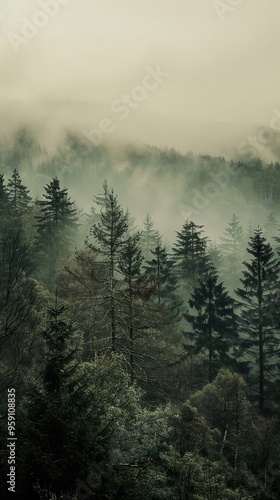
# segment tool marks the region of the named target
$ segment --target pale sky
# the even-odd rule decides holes
[[[98,128],[101,119],[109,118],[115,127],[109,135],[147,142],[151,144],[174,146],[183,150],[195,149],[197,153],[209,147],[209,153],[222,147],[224,142],[230,147],[230,139],[239,134],[241,139],[250,125],[268,126],[275,107],[280,110],[280,4],[278,0],[175,0],[0,0],[1,34],[0,55],[1,59],[0,92],[1,132],[26,120],[32,120],[43,134],[54,136],[65,126],[76,127],[78,131]],[[154,89],[146,91],[147,95],[132,108],[124,120],[112,108],[112,104],[140,86],[147,75],[147,67],[154,69],[158,66],[166,75]],[[44,14],[43,4],[56,10]]]

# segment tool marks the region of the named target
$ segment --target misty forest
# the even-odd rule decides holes
[[[85,146],[78,136],[69,132],[56,151],[46,151],[27,128],[19,128],[9,142],[0,144],[0,310],[1,434],[6,440],[7,416],[7,387],[13,387],[16,393],[17,487],[14,497],[22,499],[86,499],[165,500],[280,499],[280,397],[279,393],[280,373],[279,343],[280,337],[280,163],[265,162],[248,154],[235,161],[219,157],[179,153],[174,149],[135,144]],[[7,470],[7,452],[5,442],[0,451],[1,470]],[[6,490],[6,473],[1,476],[1,489]]]

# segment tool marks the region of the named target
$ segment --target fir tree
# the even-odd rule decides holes
[[[121,208],[118,204],[117,198],[112,190],[106,197],[105,209],[101,212],[100,221],[91,228],[91,233],[98,245],[87,243],[88,247],[92,250],[97,253],[104,263],[104,274],[103,281],[104,285],[107,290],[106,294],[109,298],[110,324],[110,332],[112,344],[112,350],[116,352],[117,346],[116,304],[116,291],[117,285],[116,274],[119,260],[124,244],[124,240],[128,227],[128,216]]]
[[[165,300],[170,300],[174,297],[174,293],[176,289],[177,284],[177,280],[174,269],[174,260],[167,253],[165,249],[161,245],[157,245],[155,249],[151,251],[153,258],[147,262],[145,266],[146,272],[149,278],[156,288],[154,293],[159,304]]]
[[[141,266],[143,258],[140,246],[140,236],[138,232],[133,236],[129,236],[124,243],[119,261],[119,268],[124,277],[125,287],[123,291],[123,305],[122,309],[124,309],[125,323],[127,326],[128,349],[129,353],[129,361],[131,377],[133,380],[134,378],[135,331],[137,332],[139,325],[138,315],[135,312],[135,300],[139,293],[138,291],[141,274]]]
[[[181,232],[177,232],[177,241],[173,249],[175,258],[176,258],[179,274],[183,281],[191,286],[195,286],[200,278],[202,278],[209,268],[210,260],[206,253],[207,238],[203,236],[203,226],[200,226],[191,221],[187,220],[184,224]]]
[[[30,383],[28,397],[25,406],[25,421],[22,446],[23,450],[21,458],[21,479],[23,483],[22,498],[37,498],[36,489],[46,490],[49,499],[53,493],[57,495],[70,490],[74,479],[82,473],[88,474],[93,455],[97,454],[93,444],[92,421],[90,415],[93,410],[93,406],[91,393],[92,383],[90,371],[86,364],[81,363],[81,340],[75,326],[72,322],[65,319],[65,307],[56,304],[49,307],[46,327],[42,332],[45,347],[42,355],[39,381]]]
[[[237,217],[234,213],[227,227],[224,231],[225,237],[221,238],[222,243],[221,245],[226,255],[231,254],[238,256],[240,253],[242,248],[243,234],[243,229]]]
[[[223,284],[218,282],[218,274],[212,271],[208,275],[204,280],[199,282],[198,286],[194,290],[189,301],[191,311],[184,315],[185,319],[192,325],[192,331],[185,333],[186,338],[192,341],[184,347],[189,352],[195,355],[200,354],[207,357],[208,379],[211,383],[219,368],[223,366],[229,366],[231,363],[229,352],[237,337],[237,326],[236,315],[234,310],[235,302],[229,295]]]
[[[45,285],[51,288],[54,286],[55,276],[62,258],[70,251],[70,246],[71,240],[74,236],[74,231],[77,227],[77,211],[73,206],[74,202],[69,199],[67,189],[61,189],[58,178],[54,178],[45,188],[44,200],[37,201],[41,214],[36,216],[37,222],[37,235],[35,245],[37,252],[37,262],[39,275]]]
[[[12,175],[13,176],[9,179],[7,188],[9,196],[10,201],[13,208],[13,212],[18,216],[26,214],[30,209],[30,205],[32,198],[28,195],[29,191],[26,186],[23,185],[21,178],[17,170],[15,168]]]
[[[252,373],[254,377],[254,366],[257,362],[258,370],[258,400],[260,413],[263,413],[268,399],[269,387],[276,374],[275,369],[275,365],[278,355],[279,340],[275,326],[275,320],[272,305],[275,299],[279,284],[279,279],[280,265],[275,258],[271,246],[263,236],[262,231],[258,226],[250,240],[247,249],[248,253],[252,256],[250,262],[244,262],[243,278],[241,280],[243,287],[236,290],[242,309],[240,325],[241,333],[241,346],[244,352],[249,358],[249,360],[252,364]]]
[[[66,228],[72,228],[76,226],[76,218],[77,210],[73,206],[74,202],[71,202],[68,196],[68,190],[60,188],[59,179],[55,178],[44,188],[47,193],[42,195],[46,200],[36,201],[41,211],[41,215],[37,216],[37,222],[38,231],[42,233],[50,227],[55,228],[59,226],[63,229]]]
[[[162,239],[158,231],[154,229],[154,223],[149,213],[147,215],[144,221],[144,228],[142,232],[141,233],[141,245],[143,253],[144,258],[145,260],[149,260],[150,256],[150,251],[155,249],[160,243],[161,245],[161,239]]]
[[[237,216],[233,214],[232,218],[224,231],[225,236],[221,238],[221,248],[224,254],[223,273],[228,282],[228,284],[232,290],[237,287],[239,283],[240,261],[242,259],[243,249],[243,229],[239,221]]]

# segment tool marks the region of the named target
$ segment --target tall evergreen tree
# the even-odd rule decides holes
[[[239,283],[240,261],[243,255],[243,229],[241,225],[237,216],[234,213],[228,225],[224,231],[224,237],[221,237],[221,248],[224,254],[223,273],[227,282],[229,286],[233,289],[237,287]]]
[[[29,191],[26,186],[22,183],[22,180],[17,170],[15,168],[11,177],[8,181],[7,189],[11,203],[14,213],[19,216],[26,214],[30,210],[30,206],[32,198],[28,195]]]
[[[198,286],[194,290],[189,301],[191,311],[184,315],[185,319],[191,324],[192,330],[185,333],[186,338],[191,341],[185,347],[188,352],[195,355],[200,354],[207,357],[208,379],[211,383],[219,368],[223,366],[228,366],[232,363],[230,355],[230,349],[234,344],[237,339],[237,324],[236,315],[234,310],[235,302],[229,295],[223,284],[218,282],[218,275],[214,272],[210,272],[204,280],[199,282]]]
[[[250,262],[244,262],[243,278],[241,280],[243,287],[236,290],[242,309],[240,325],[241,333],[241,346],[252,364],[252,375],[254,375],[254,367],[257,363],[258,371],[258,400],[260,413],[263,413],[269,396],[269,387],[271,387],[271,382],[276,375],[275,364],[278,357],[279,339],[275,324],[275,319],[271,305],[275,299],[277,291],[279,287],[279,280],[280,264],[275,258],[271,246],[263,235],[262,231],[259,227],[255,229],[254,234],[250,239],[247,250],[251,257]]]
[[[92,244],[88,243],[88,247],[96,253],[103,260],[104,266],[104,271],[103,284],[107,290],[106,294],[109,298],[110,324],[110,332],[112,344],[112,350],[116,352],[117,346],[117,332],[116,309],[116,289],[118,285],[116,277],[118,263],[124,244],[125,237],[128,227],[128,215],[123,212],[118,202],[113,190],[107,194],[105,208],[101,213],[100,222],[94,225],[90,231],[97,244]]]
[[[94,436],[93,429],[96,423],[91,414],[95,410],[92,395],[93,386],[92,373],[89,366],[81,362],[81,339],[74,324],[65,318],[65,307],[56,304],[49,307],[46,327],[42,332],[44,347],[40,362],[41,370],[37,381],[32,381],[29,385],[24,411],[24,431],[22,437],[21,467],[20,476],[22,484],[22,498],[43,498],[39,493],[37,497],[36,490],[45,491],[46,498],[53,498],[52,494],[60,495],[70,490],[75,479],[81,474],[88,474],[93,457],[98,455],[98,450],[94,449]]]
[[[127,326],[128,349],[129,353],[129,359],[131,378],[134,379],[134,363],[135,349],[135,333],[137,333],[139,326],[139,321],[138,314],[136,314],[135,300],[139,294],[139,288],[141,273],[141,266],[143,258],[140,246],[140,236],[138,232],[134,236],[130,236],[125,240],[119,260],[119,268],[124,277],[125,288],[123,290],[123,303],[125,322]]]
[[[146,272],[149,278],[155,287],[155,296],[159,304],[165,300],[171,300],[174,295],[175,289],[176,291],[177,279],[174,269],[174,260],[167,253],[165,249],[159,243],[155,249],[151,251],[153,258],[147,262],[145,266]]]
[[[150,215],[151,214],[147,214],[143,224],[144,228],[141,234],[141,245],[143,253],[144,258],[145,260],[149,260],[151,255],[150,256],[150,251],[155,249],[156,247],[157,246],[161,244],[162,239],[158,231],[154,229],[154,223]]]
[[[221,238],[222,243],[221,246],[226,254],[230,254],[239,255],[242,247],[243,235],[243,230],[242,226],[239,221],[237,216],[234,213],[228,225],[224,231],[225,236]]]
[[[155,288],[149,277],[141,275],[142,256],[139,246],[139,234],[131,235],[128,231],[128,214],[123,211],[119,205],[113,191],[107,195],[106,209],[101,212],[100,221],[92,227],[91,233],[93,240],[87,240],[87,249],[76,254],[76,263],[72,264],[67,277],[62,277],[62,287],[69,287],[69,274],[76,284],[70,288],[79,312],[83,318],[83,323],[87,325],[86,340],[92,345],[96,355],[102,351],[108,351],[109,341],[113,352],[120,352],[124,355],[128,365],[131,377],[139,379],[145,383],[153,377],[157,384],[161,383],[159,375],[155,373],[153,364],[156,358],[157,366],[161,367],[168,357],[172,356],[171,349],[165,349],[168,341],[164,337],[164,330],[168,330],[169,338],[171,335],[169,326],[178,320],[178,312],[162,303],[158,304],[151,300],[152,294]]]
[[[76,216],[77,210],[73,206],[74,202],[71,202],[68,196],[68,189],[60,189],[60,183],[57,178],[53,178],[51,182],[44,188],[46,193],[42,195],[46,200],[36,201],[41,210],[41,215],[37,217],[38,223],[37,225],[39,232],[43,232],[45,228],[50,226],[56,228],[59,224],[62,228],[75,227],[76,223]]]
[[[203,236],[203,226],[200,226],[191,221],[187,220],[184,224],[181,232],[177,232],[177,241],[173,249],[180,275],[184,282],[191,286],[195,286],[200,278],[202,278],[209,268],[210,260],[206,252],[207,238]]]
[[[40,209],[40,214],[36,216],[37,222],[37,235],[35,244],[37,251],[37,262],[39,270],[39,275],[45,285],[51,288],[54,286],[55,276],[62,258],[69,252],[71,240],[74,236],[74,231],[77,226],[77,211],[73,206],[74,202],[70,200],[67,189],[61,189],[58,178],[54,178],[45,188],[44,200],[36,201]]]

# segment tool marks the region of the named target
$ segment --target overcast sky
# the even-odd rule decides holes
[[[219,2],[212,0],[6,0],[0,0],[1,16],[1,60],[0,91],[1,131],[31,118],[43,134],[54,136],[62,126],[76,127],[80,131],[99,127],[100,119],[109,118],[112,124],[110,136],[119,135],[153,144],[175,146],[183,150],[195,149],[205,152],[205,147],[217,149],[235,134],[245,133],[248,125],[267,126],[273,114],[273,108],[280,108],[280,4],[279,0],[225,0]],[[142,95],[140,90],[133,94],[135,87],[142,87],[148,67],[154,70],[157,66],[165,75],[155,88],[143,91],[143,100],[136,102],[132,99],[133,108],[126,115],[112,109],[113,102],[122,102],[123,95]],[[42,5],[48,3],[57,5],[54,15],[42,14]],[[34,26],[29,26],[26,39],[26,21]]]

